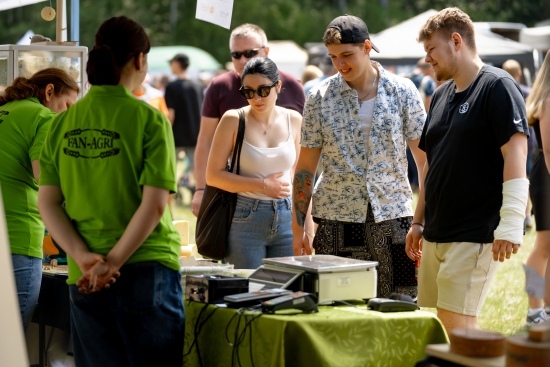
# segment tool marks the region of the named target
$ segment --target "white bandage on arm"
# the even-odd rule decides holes
[[[500,221],[498,226],[494,232],[494,236],[495,240],[506,240],[514,244],[522,244],[523,238],[525,214],[529,192],[529,180],[525,178],[517,178],[503,182],[503,202],[500,211]]]

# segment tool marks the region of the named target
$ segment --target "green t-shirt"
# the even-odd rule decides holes
[[[40,185],[52,185],[60,187],[65,199],[65,207],[67,214],[92,252],[107,254],[120,238],[141,203],[143,185],[164,189],[175,192],[176,188],[175,149],[171,126],[163,114],[146,103],[137,99],[123,86],[92,86],[86,96],[62,113],[51,126],[40,159],[41,170]],[[170,212],[167,206],[161,220],[151,234],[126,263],[156,261],[174,270],[179,270],[180,237],[172,224]],[[82,276],[75,261],[69,258],[69,284],[73,284]]]
[[[9,102],[0,107],[0,187],[4,204],[11,251],[12,254],[43,258],[43,252],[42,246],[44,235],[44,226],[37,208],[38,184],[33,175],[32,162],[39,159],[41,149],[48,129],[52,121],[57,115],[39,102],[35,97],[22,100]]]

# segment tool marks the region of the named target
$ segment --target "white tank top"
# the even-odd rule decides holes
[[[296,151],[292,135],[292,131],[289,112],[287,113],[288,121],[288,137],[286,141],[278,147],[270,148],[261,148],[251,145],[245,138],[243,143],[240,160],[240,175],[247,177],[264,178],[274,173],[281,172],[285,173],[281,179],[291,182],[291,169],[296,160]],[[262,200],[278,200],[266,195],[261,192],[239,192],[239,195]]]
[[[376,97],[370,99],[361,103],[359,109],[359,117],[361,126],[363,131],[364,139],[364,143],[367,153],[369,149],[368,143],[368,139],[372,125],[372,120],[374,112]]]

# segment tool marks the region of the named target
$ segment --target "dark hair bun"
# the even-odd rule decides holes
[[[93,85],[117,85],[120,80],[121,72],[130,61],[138,57],[140,53],[147,54],[150,49],[150,44],[149,39],[142,26],[128,17],[122,16],[118,17],[113,17],[104,21],[97,31],[95,38],[95,45],[89,55],[87,66],[88,81]]]
[[[89,53],[87,67],[88,80],[90,84],[94,85],[117,84],[112,81],[118,81],[120,77],[120,72],[116,64],[115,57],[113,53],[108,45],[96,45]]]

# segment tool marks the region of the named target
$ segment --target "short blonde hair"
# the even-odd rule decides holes
[[[231,49],[231,44],[234,39],[256,38],[260,44],[260,47],[268,47],[268,42],[267,37],[265,31],[260,27],[254,24],[246,23],[237,27],[231,32],[230,39],[230,47]]]
[[[332,44],[341,44],[341,35],[340,31],[334,28],[327,28],[323,36],[323,41],[325,45],[326,46]]]
[[[301,82],[303,85],[307,82],[311,80],[316,79],[322,76],[323,74],[322,70],[318,67],[314,65],[307,65],[304,69],[303,74],[302,72]]]
[[[441,11],[429,18],[419,31],[418,42],[422,42],[426,39],[430,38],[434,33],[440,33],[443,37],[448,38],[450,37],[452,33],[458,33],[462,37],[469,48],[477,52],[475,41],[475,32],[473,22],[467,14],[458,8],[453,7],[441,10]]]
[[[516,60],[510,59],[504,62],[502,66],[502,69],[508,72],[513,78],[521,77],[522,73],[521,66]]]

